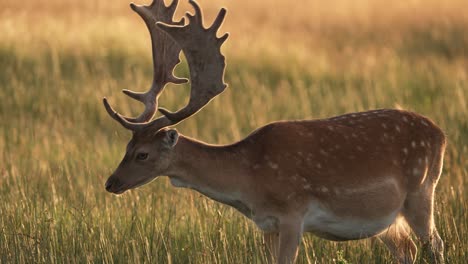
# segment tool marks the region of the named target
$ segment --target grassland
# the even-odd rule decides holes
[[[142,22],[129,10],[127,0],[110,1],[32,0],[19,1],[2,0],[0,8],[0,263],[261,263],[265,260],[260,233],[253,225],[231,209],[213,202],[194,192],[171,188],[165,177],[119,197],[104,192],[103,184],[120,159],[130,135],[107,116],[101,104],[101,97],[108,96],[121,112],[135,114],[142,109],[123,97],[118,90],[125,88],[145,90],[151,82],[151,65],[148,34]],[[468,18],[466,1],[387,1],[357,0],[302,1],[220,1],[201,1],[210,20],[219,6],[228,6],[229,12],[224,30],[231,32],[231,38],[223,49],[228,58],[226,80],[231,87],[197,115],[177,127],[180,132],[211,143],[228,143],[241,138],[257,127],[278,119],[320,118],[352,111],[398,106],[421,113],[433,119],[446,131],[449,141],[443,174],[437,191],[436,208],[437,226],[446,244],[448,263],[468,263],[468,197],[467,193],[468,115]],[[368,241],[335,243],[306,235],[300,251],[298,263],[391,263],[390,256],[382,245]],[[171,110],[183,105],[188,94],[186,87],[167,87],[160,103]],[[179,75],[187,75],[187,65],[178,67]],[[185,3],[179,9],[188,10]]]

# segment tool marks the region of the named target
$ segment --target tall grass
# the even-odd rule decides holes
[[[151,65],[148,35],[142,22],[129,10],[127,1],[53,1],[28,0],[21,2],[7,0],[0,5],[0,263],[35,263],[260,263],[265,262],[261,234],[254,225],[228,207],[213,202],[192,191],[173,189],[164,177],[119,197],[105,193],[103,182],[116,166],[130,134],[109,118],[101,105],[101,97],[108,96],[123,113],[138,113],[142,108],[126,99],[118,91],[123,88],[145,90],[151,82]],[[468,135],[468,20],[465,1],[406,1],[396,2],[363,0],[351,1],[332,0],[297,3],[286,1],[201,1],[210,20],[219,6],[228,6],[229,12],[224,29],[231,32],[231,38],[222,50],[229,56],[226,78],[230,88],[198,114],[177,127],[180,132],[211,143],[227,143],[240,139],[257,127],[277,119],[320,118],[353,111],[396,106],[419,112],[433,119],[446,131],[449,141],[443,174],[436,194],[436,214],[437,226],[446,244],[446,255],[450,263],[465,263],[468,259],[467,173]],[[334,243],[306,235],[299,256],[298,263],[391,263],[390,255],[382,245],[368,241]],[[166,108],[175,109],[184,104],[188,94],[187,87],[170,86],[163,94],[160,101]],[[187,65],[178,67],[179,75],[187,75]],[[188,10],[186,3],[179,9]]]

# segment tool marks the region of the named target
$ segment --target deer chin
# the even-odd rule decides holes
[[[153,178],[143,179],[133,184],[129,184],[124,186],[122,186],[126,188],[122,188],[121,193],[122,193],[128,190],[135,189],[139,187],[147,184],[154,180],[157,177],[151,177]]]
[[[121,185],[116,188],[111,188],[107,189],[107,191],[114,194],[119,195],[123,193],[128,190],[129,190],[128,185],[124,184],[122,185]]]
[[[128,190],[130,189],[118,189],[120,190],[111,191],[115,194],[118,195],[122,194]]]
[[[117,195],[123,194],[125,192],[129,190],[137,188],[150,182],[156,178],[150,178],[148,179],[143,179],[134,183],[128,184],[123,184],[119,186],[116,187],[118,188],[112,188],[108,190],[110,192]]]

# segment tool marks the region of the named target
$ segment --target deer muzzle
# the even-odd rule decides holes
[[[120,194],[126,191],[127,189],[124,183],[119,180],[118,178],[113,175],[111,175],[108,179],[105,184],[105,189],[109,192],[116,194]]]

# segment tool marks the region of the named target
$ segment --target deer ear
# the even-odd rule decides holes
[[[179,135],[177,130],[173,129],[171,129],[166,132],[165,139],[164,138],[166,145],[170,148],[172,148],[177,144]]]

